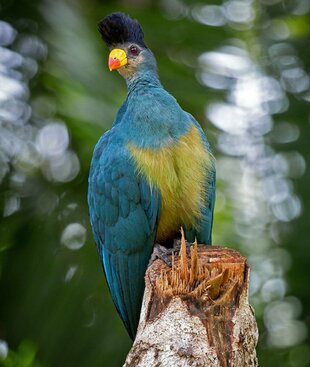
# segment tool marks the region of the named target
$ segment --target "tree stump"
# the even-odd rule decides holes
[[[145,275],[146,286],[137,334],[132,348],[127,357],[124,367],[176,367],[180,366],[205,367],[248,367],[257,366],[256,347],[258,336],[258,332],[253,310],[248,302],[248,292],[249,268],[244,257],[234,250],[219,246],[194,245],[190,249],[190,255],[186,255],[186,245],[183,237],[179,256],[172,256],[172,268],[168,267],[162,260],[156,260],[149,267]]]

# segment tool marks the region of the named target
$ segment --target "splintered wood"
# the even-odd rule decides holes
[[[162,260],[155,260],[149,267],[145,275],[146,286],[137,335],[132,348],[123,367],[175,366],[208,367],[257,367],[256,348],[258,336],[257,327],[253,311],[248,302],[248,292],[249,270],[245,258],[236,251],[225,247],[199,245],[195,242],[190,248],[186,247],[183,231],[179,254],[172,256],[172,267],[167,266]]]
[[[198,256],[198,245],[196,241],[190,248],[190,258],[188,259],[185,239],[183,230],[181,230],[182,235],[181,240],[181,248],[178,256],[172,255],[172,265],[171,269],[167,267],[161,269],[160,275],[156,278],[155,285],[157,295],[162,299],[170,298],[173,296],[179,296],[182,298],[195,298],[202,302],[212,301],[215,303],[220,303],[228,299],[237,288],[241,286],[244,280],[244,272],[246,265],[246,259],[234,250],[216,246],[210,247],[202,246],[201,250],[208,249],[207,253],[200,251],[200,259]]]

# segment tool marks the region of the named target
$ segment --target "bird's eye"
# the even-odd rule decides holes
[[[139,54],[139,49],[135,46],[131,46],[130,49],[130,53],[135,56]]]

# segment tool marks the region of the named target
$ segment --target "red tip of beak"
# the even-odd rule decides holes
[[[111,57],[109,57],[108,64],[110,71],[111,71],[120,67],[121,65],[121,63],[119,59],[115,59]]]

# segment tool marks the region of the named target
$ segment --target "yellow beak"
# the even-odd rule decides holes
[[[109,55],[109,59],[108,64],[110,71],[117,69],[127,64],[127,56],[124,50],[116,48],[112,50]]]

